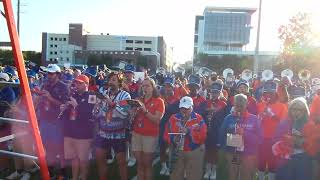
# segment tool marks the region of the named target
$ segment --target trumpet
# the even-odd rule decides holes
[[[300,80],[305,81],[309,80],[311,76],[311,72],[310,71],[306,69],[303,69],[299,71],[298,75]]]

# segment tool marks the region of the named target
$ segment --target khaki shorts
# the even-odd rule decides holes
[[[88,161],[91,148],[91,145],[92,139],[77,139],[68,137],[64,137],[64,153],[65,159],[70,159],[79,158],[80,161]]]
[[[132,147],[132,151],[151,153],[155,152],[158,144],[158,137],[148,136],[144,136],[140,134],[134,133],[132,133],[132,139],[131,143]]]

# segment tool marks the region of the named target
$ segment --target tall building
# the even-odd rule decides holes
[[[204,11],[202,16],[196,16],[195,23],[194,46],[194,55],[200,53],[213,54],[217,51],[243,51],[248,43],[249,43],[251,26],[251,15],[257,10],[252,8],[228,7],[206,7]]]
[[[98,35],[88,34],[83,34],[83,28],[82,24],[69,24],[69,34],[43,33],[42,36],[42,59],[44,64],[52,63],[54,62],[60,64],[68,63],[75,64],[85,64],[90,56],[90,55],[101,56],[107,55],[112,57],[113,64],[119,61],[126,61],[130,63],[134,63],[138,61],[139,56],[144,56],[146,60],[155,62],[148,62],[146,63],[158,67],[160,66],[165,67],[167,63],[173,60],[167,60],[168,56],[166,54],[167,51],[166,46],[166,42],[162,36],[124,36],[105,34],[102,33]]]

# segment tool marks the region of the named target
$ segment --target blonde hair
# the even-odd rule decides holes
[[[306,99],[302,97],[297,97],[299,98],[296,98],[289,102],[288,109],[288,111],[289,117],[290,115],[294,109],[302,109],[304,112],[304,114],[309,116],[310,114],[310,113],[307,103]]]

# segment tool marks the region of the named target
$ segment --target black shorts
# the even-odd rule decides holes
[[[108,151],[112,150],[111,149],[111,148],[113,149],[115,153],[126,152],[126,139],[108,139],[98,136],[97,136],[94,141],[94,143],[95,147],[107,150]]]

